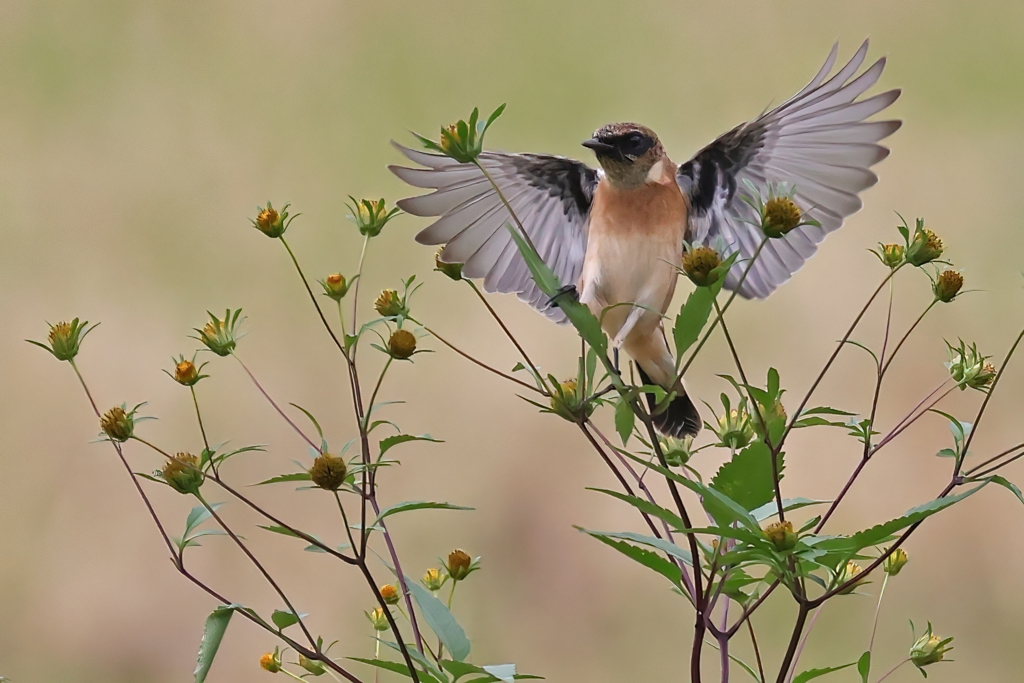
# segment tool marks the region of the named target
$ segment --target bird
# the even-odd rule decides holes
[[[615,351],[621,348],[632,358],[645,385],[657,384],[670,393],[671,403],[656,410],[655,394],[647,393],[655,428],[663,435],[681,438],[698,434],[702,419],[676,370],[662,322],[674,295],[685,244],[718,246],[724,258],[739,253],[725,277],[724,287],[747,299],[764,299],[794,275],[828,235],[863,206],[858,194],[879,180],[870,168],[888,156],[889,148],[879,144],[902,126],[899,120],[867,120],[892,105],[901,94],[899,88],[862,98],[879,79],[887,62],[883,56],[861,72],[870,45],[866,40],[846,64],[832,74],[838,55],[838,42],[815,77],[790,99],[723,134],[680,165],[672,161],[654,130],[636,123],[614,123],[601,127],[582,145],[595,152],[598,168],[558,155],[482,151],[477,165],[391,143],[418,168],[393,165],[388,168],[406,184],[434,192],[397,201],[397,206],[410,215],[438,218],[415,236],[421,244],[442,245],[441,262],[460,263],[465,277],[481,279],[487,292],[513,293],[555,322],[567,322],[562,310],[536,285],[506,226],[512,217],[487,175],[499,188],[541,256],[562,283],[574,286],[580,301],[599,317]],[[751,263],[764,237],[756,210],[743,198],[747,188],[767,196],[779,183],[787,183],[806,221],[780,238],[769,240]]]

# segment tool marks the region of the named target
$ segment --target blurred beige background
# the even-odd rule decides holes
[[[257,204],[270,199],[302,213],[288,235],[310,275],[354,271],[359,241],[342,204],[345,195],[397,198],[407,191],[384,167],[400,159],[387,143],[507,101],[508,110],[487,141],[494,147],[589,157],[578,143],[603,122],[638,119],[656,129],[679,162],[722,131],[791,95],[812,76],[838,37],[845,57],[870,35],[873,55],[891,58],[882,86],[905,88],[892,113],[905,120],[864,206],[792,282],[764,304],[738,304],[732,324],[753,376],[775,364],[792,396],[799,396],[862,300],[884,273],[867,248],[895,238],[895,212],[927,218],[976,292],[936,311],[922,326],[884,392],[882,425],[890,425],[942,378],[945,338],[976,340],[987,353],[1002,354],[1021,323],[1020,159],[1024,156],[1024,5],[1018,2],[584,2],[22,2],[0,4],[0,318],[0,428],[0,673],[15,682],[136,683],[190,680],[203,620],[215,604],[176,574],[110,448],[90,442],[97,428],[70,370],[21,340],[45,337],[45,322],[78,316],[103,323],[88,339],[80,364],[102,405],[149,400],[145,433],[172,449],[198,448],[186,393],[160,372],[173,354],[193,351],[187,335],[212,310],[242,306],[250,320],[239,353],[280,401],[297,401],[326,419],[332,445],[353,436],[341,369],[281,249],[248,226]],[[409,573],[417,576],[455,545],[483,556],[484,568],[461,589],[455,610],[473,640],[476,663],[510,662],[555,681],[682,680],[691,614],[658,580],[571,527],[635,528],[628,508],[583,488],[614,483],[571,425],[539,415],[502,382],[428,341],[438,352],[396,369],[384,385],[383,397],[409,400],[387,413],[408,431],[446,439],[445,445],[404,445],[402,467],[383,476],[385,503],[422,497],[476,506],[476,513],[425,512],[392,522]],[[902,658],[911,641],[907,618],[957,637],[955,663],[932,668],[930,680],[1019,681],[1022,666],[1024,510],[1005,490],[991,490],[938,517],[907,544],[912,563],[889,588],[876,658],[880,666]],[[516,357],[468,291],[431,272],[433,252],[410,239],[424,221],[400,216],[370,248],[365,296],[414,272],[427,282],[414,304],[419,318],[505,369]],[[250,528],[246,534],[326,639],[339,638],[338,654],[370,657],[369,602],[360,578],[291,541]],[[943,486],[948,462],[931,455],[950,441],[943,419],[923,420],[874,462],[831,528],[851,532],[927,500]],[[270,452],[241,458],[228,471],[238,482],[251,482],[288,469],[306,450],[252,390],[237,364],[217,358],[200,388],[213,441],[269,444]],[[831,497],[859,455],[853,439],[821,429],[792,440],[785,494]],[[866,646],[872,602],[851,596],[824,612],[802,663],[809,665],[854,660]],[[191,551],[193,568],[230,597],[265,610],[278,606],[249,565],[221,538]],[[492,298],[544,367],[561,376],[573,373],[574,338],[508,297]],[[274,641],[239,619],[232,625],[210,681],[260,680],[257,659]],[[984,455],[1019,441],[1023,358],[1001,388],[975,450]],[[853,349],[843,355],[817,401],[863,412],[868,399],[871,361]],[[283,489],[255,495],[328,537],[339,532],[325,497]],[[733,370],[719,342],[691,372],[691,390],[710,400],[726,387],[714,374]],[[930,297],[923,273],[898,280],[897,330],[908,324]],[[780,600],[756,617],[772,663],[788,633],[791,610]],[[189,506],[184,498],[160,489],[153,496],[177,534]],[[945,405],[969,420],[980,395],[957,395]],[[154,469],[160,462],[135,446],[128,453],[137,469]],[[881,308],[855,337],[878,343]],[[235,504],[224,513],[244,527],[256,521]],[[909,667],[888,680],[918,680]]]

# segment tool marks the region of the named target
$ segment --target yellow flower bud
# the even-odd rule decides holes
[[[388,349],[392,357],[398,359],[407,359],[415,353],[417,340],[414,334],[404,329],[397,329],[391,336],[388,343]]]
[[[838,576],[837,586],[842,585],[860,575],[864,570],[856,561],[848,561]],[[839,594],[851,594],[861,583],[861,581],[857,581],[841,591]]]
[[[396,586],[389,584],[385,584],[380,587],[379,592],[381,597],[385,603],[390,605],[397,604],[400,597]]]
[[[750,443],[755,434],[754,426],[746,409],[742,407],[738,409],[733,409],[723,415],[718,421],[720,430],[718,434],[720,440],[723,445],[734,450],[742,449]]]
[[[334,491],[338,490],[345,481],[347,469],[344,459],[324,452],[314,460],[313,466],[308,470],[314,484],[322,489]]]
[[[971,388],[984,391],[994,382],[997,372],[994,366],[988,361],[988,357],[981,354],[975,344],[968,346],[961,340],[959,346],[954,347],[947,342],[950,359],[945,365],[949,371],[950,375],[957,383],[961,390]]]
[[[230,355],[236,347],[237,341],[242,335],[238,334],[238,329],[244,318],[240,318],[241,308],[234,312],[227,308],[224,320],[208,312],[210,319],[202,329],[194,328],[200,334],[196,338],[216,354],[223,357]]]
[[[903,263],[905,255],[905,247],[898,244],[887,244],[881,245],[881,259],[883,264],[893,269]]]
[[[390,627],[387,617],[383,609],[378,607],[367,613],[365,613],[371,623],[376,631],[380,632],[388,630]]]
[[[952,637],[943,639],[933,633],[930,622],[926,631],[915,643],[910,650],[909,657],[913,664],[919,668],[939,662],[943,660],[945,653],[953,649],[949,645],[953,641]]]
[[[380,315],[385,317],[408,316],[408,311],[403,300],[395,289],[383,289],[374,304],[375,309]]]
[[[430,568],[425,573],[421,579],[421,583],[431,592],[435,592],[440,589],[447,578],[447,576],[442,576],[437,568]]]
[[[707,246],[698,246],[684,253],[682,260],[683,271],[694,284],[702,287],[714,284],[719,278],[718,274],[711,273],[714,269],[721,265],[721,259],[717,251]]]
[[[279,238],[284,234],[288,227],[289,223],[287,210],[289,205],[285,205],[281,212],[275,210],[269,201],[265,207],[261,207],[256,219],[252,221],[253,225],[264,234],[272,238]]]
[[[797,545],[798,537],[794,532],[792,522],[786,521],[784,522],[776,522],[768,525],[763,532],[765,536],[772,544],[776,549],[783,552],[791,550]]]
[[[199,468],[200,462],[197,457],[188,453],[178,453],[173,457],[167,459],[161,471],[162,477],[174,490],[182,494],[197,493],[205,479],[205,475]]]
[[[271,673],[277,673],[281,671],[282,665],[279,652],[276,647],[274,653],[268,652],[261,655],[259,662],[262,669]]]
[[[800,209],[792,199],[784,196],[770,198],[765,204],[762,213],[762,229],[765,235],[770,238],[780,238],[801,224],[802,214]]]
[[[470,573],[472,561],[470,556],[460,549],[456,549],[449,554],[446,568],[453,581],[459,581],[463,579]]]
[[[933,292],[936,300],[942,302],[947,303],[952,301],[956,297],[964,283],[963,275],[953,270],[944,270],[933,282]]]
[[[333,273],[328,275],[325,279],[320,282],[324,290],[324,294],[336,301],[340,301],[348,292],[349,284],[341,273]]]
[[[551,410],[563,418],[571,422],[578,422],[585,419],[591,415],[596,407],[592,404],[587,404],[578,393],[578,383],[576,379],[570,378],[557,384],[550,400]]]
[[[899,573],[909,560],[908,554],[901,548],[896,548],[885,560],[882,565],[885,573],[891,576],[895,576]]]
[[[85,337],[96,325],[90,328],[87,321],[80,322],[77,317],[71,322],[61,322],[51,325],[48,334],[48,345],[32,340],[27,341],[48,351],[56,358],[61,361],[72,361],[79,352],[81,343]]]
[[[376,200],[364,199],[358,200],[350,196],[351,203],[347,206],[351,212],[350,218],[357,226],[361,234],[368,237],[376,237],[387,223],[400,211],[396,208],[389,211],[383,198]]]

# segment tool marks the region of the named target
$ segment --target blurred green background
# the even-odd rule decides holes
[[[864,206],[794,279],[766,302],[737,304],[733,326],[752,376],[778,366],[791,397],[800,395],[883,270],[866,248],[895,239],[895,213],[926,216],[975,292],[939,309],[921,326],[882,397],[882,425],[891,425],[943,378],[944,338],[976,340],[987,353],[1003,354],[1021,320],[1020,158],[1024,157],[1024,3],[1007,1],[601,2],[32,2],[0,4],[0,320],[0,428],[0,673],[15,682],[159,682],[190,680],[203,620],[215,604],[174,572],[152,526],[108,446],[88,443],[98,429],[70,370],[21,340],[45,337],[45,322],[78,316],[103,323],[88,339],[80,364],[102,406],[147,400],[145,432],[172,450],[198,448],[186,393],[159,371],[196,344],[185,336],[213,310],[242,306],[250,319],[240,353],[273,394],[329,418],[328,438],[338,446],[353,436],[341,369],[281,248],[250,228],[256,205],[269,199],[303,213],[288,235],[310,275],[354,271],[359,240],[342,204],[346,195],[396,198],[408,192],[384,167],[400,160],[388,143],[506,101],[509,109],[488,138],[490,147],[586,156],[578,143],[609,120],[638,120],[656,129],[678,162],[725,130],[791,95],[813,75],[837,38],[846,57],[870,36],[873,56],[890,56],[882,86],[905,88],[892,114],[905,120]],[[409,573],[416,576],[456,545],[483,556],[484,569],[461,588],[456,611],[474,641],[476,663],[510,662],[555,681],[684,680],[691,613],[661,582],[571,527],[633,528],[631,510],[584,488],[613,482],[570,424],[536,414],[510,387],[431,342],[438,351],[394,370],[382,394],[409,401],[387,414],[410,433],[429,432],[447,443],[403,446],[404,466],[384,476],[384,503],[427,498],[475,506],[476,513],[423,512],[392,523]],[[1024,511],[1004,490],[991,490],[936,518],[907,544],[912,562],[889,588],[875,661],[894,663],[912,643],[907,618],[957,637],[955,664],[933,667],[931,681],[1019,681],[1022,662]],[[370,248],[365,296],[414,272],[426,280],[415,313],[462,346],[508,369],[516,356],[470,293],[431,271],[433,251],[411,241],[424,220],[400,216]],[[370,656],[369,599],[358,577],[293,542],[252,529],[246,534],[326,639],[340,638],[337,654]],[[933,497],[947,479],[947,462],[931,455],[950,441],[943,419],[927,418],[871,464],[832,529],[852,532]],[[240,459],[229,475],[244,483],[288,470],[305,449],[250,387],[237,364],[217,358],[199,389],[214,441],[269,444],[270,452]],[[832,497],[858,457],[857,444],[837,430],[796,436],[783,488],[788,496]],[[873,602],[864,596],[829,604],[811,638],[804,665],[851,661],[865,649]],[[193,569],[234,599],[264,610],[278,607],[251,567],[220,538],[192,552]],[[573,373],[574,337],[506,296],[491,299],[545,368],[559,376]],[[256,660],[273,639],[236,619],[210,680],[240,681],[263,677]],[[1001,387],[975,448],[982,455],[1019,442],[1020,364]],[[817,401],[863,412],[869,398],[871,361],[853,349],[843,355]],[[326,536],[338,531],[322,496],[260,490],[261,500]],[[727,386],[714,375],[733,369],[718,342],[691,371],[690,390],[709,401]],[[793,612],[781,599],[756,616],[769,660],[775,663]],[[901,330],[929,300],[927,279],[916,271],[898,279],[896,314]],[[176,533],[189,505],[163,488],[153,495]],[[956,394],[946,407],[969,420],[980,394]],[[881,310],[875,310],[854,338],[878,344]],[[128,456],[140,471],[160,463],[134,446]],[[234,504],[224,514],[242,526],[256,521]],[[888,680],[917,680],[909,667]]]

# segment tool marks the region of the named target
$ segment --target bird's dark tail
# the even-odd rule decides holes
[[[659,432],[665,435],[680,438],[684,436],[695,436],[700,430],[702,423],[700,416],[695,406],[687,394],[684,393],[675,397],[664,411],[653,415],[653,424]],[[646,393],[649,408],[653,414],[657,406],[656,396],[652,393]],[[648,385],[654,384],[647,374],[637,365],[642,382]]]

